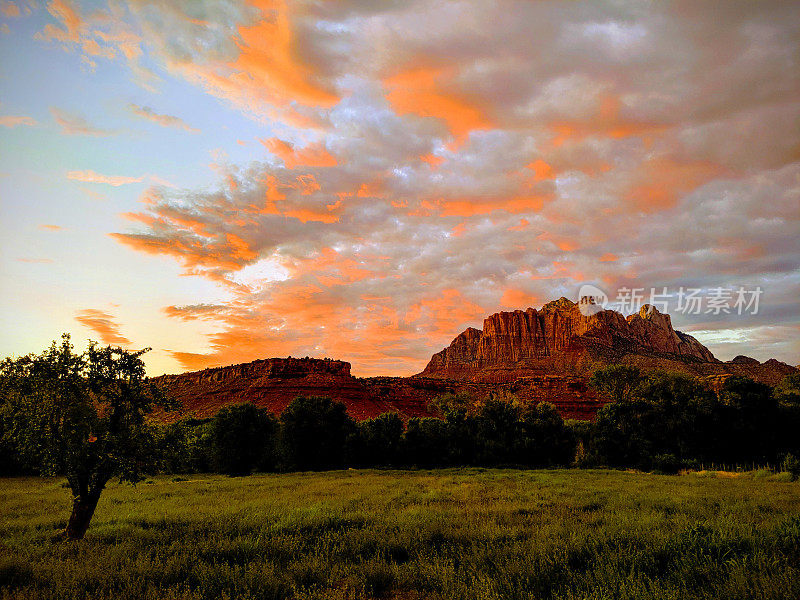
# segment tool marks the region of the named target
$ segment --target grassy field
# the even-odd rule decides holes
[[[665,476],[609,471],[528,471],[467,469],[435,471],[359,471],[251,476],[244,478],[198,475],[179,482],[162,476],[136,486],[112,485],[103,496],[86,539],[78,543],[51,543],[54,530],[65,526],[70,498],[60,479],[0,479],[0,586],[2,598],[117,599],[232,598],[429,598],[436,599],[597,598],[748,598],[771,599],[800,598],[800,485],[759,473],[737,477]]]

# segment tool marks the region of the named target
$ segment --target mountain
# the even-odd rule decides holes
[[[592,418],[607,401],[586,385],[592,370],[610,364],[633,364],[645,369],[663,368],[709,378],[709,385],[717,385],[729,375],[744,375],[774,385],[797,368],[772,359],[763,363],[743,355],[723,363],[693,337],[673,329],[670,317],[647,305],[636,314],[626,317],[615,311],[586,308],[563,297],[536,309],[500,312],[485,318],[482,331],[471,327],[458,335],[448,347],[435,354],[421,374],[408,377],[382,377],[358,378],[351,375],[349,363],[340,360],[303,358],[273,358],[194,372],[157,377],[152,380],[183,404],[181,410],[162,417],[171,421],[183,416],[208,417],[227,405],[248,401],[278,414],[298,395],[328,396],[345,404],[351,417],[360,420],[395,411],[405,419],[417,416],[432,416],[427,407],[430,400],[446,392],[466,392],[481,398],[501,391],[513,393],[526,402],[551,401],[565,418]]]
[[[590,310],[563,297],[540,308],[496,313],[484,319],[483,329],[468,328],[454,339],[448,347],[435,354],[420,375],[488,383],[510,382],[522,377],[545,374],[587,376],[596,368],[609,364],[631,364],[647,369],[661,368],[700,376],[745,375],[772,385],[776,384],[787,374],[797,372],[794,367],[773,359],[763,363],[748,357],[740,356],[728,362],[717,360],[709,350],[693,337],[674,329],[669,316],[646,304],[635,314],[625,317],[621,313],[592,306]]]

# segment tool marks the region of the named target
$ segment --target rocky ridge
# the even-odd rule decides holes
[[[646,305],[637,313],[626,317],[614,311],[597,310],[585,316],[577,303],[562,298],[537,309],[495,313],[484,320],[483,329],[468,328],[432,358],[422,373],[409,377],[352,377],[349,362],[329,359],[295,358],[275,358],[175,375],[164,375],[153,380],[184,405],[182,410],[163,417],[170,421],[184,416],[209,417],[224,406],[240,402],[251,402],[278,414],[298,395],[328,396],[345,404],[350,415],[357,420],[375,417],[384,412],[397,412],[405,419],[417,416],[432,416],[427,407],[430,400],[445,392],[468,392],[480,398],[505,390],[528,402],[551,401],[565,418],[590,419],[607,401],[587,386],[587,378],[594,369],[609,364],[631,364],[646,369],[669,369],[707,378],[716,385],[729,375],[744,375],[774,385],[797,368],[772,359],[763,363],[743,355],[723,363],[693,337],[673,329],[670,317]]]

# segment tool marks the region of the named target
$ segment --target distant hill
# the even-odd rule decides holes
[[[298,395],[328,396],[345,404],[351,416],[359,421],[386,412],[397,412],[405,419],[416,416],[432,416],[426,405],[435,397],[446,392],[468,392],[480,398],[500,391],[511,392],[527,402],[551,401],[565,418],[592,418],[607,401],[586,385],[592,370],[610,364],[633,364],[645,369],[664,368],[707,378],[714,387],[728,375],[745,375],[772,385],[798,369],[773,359],[763,363],[743,355],[723,363],[692,336],[673,330],[670,317],[648,306],[627,318],[615,311],[601,310],[584,316],[578,304],[562,298],[535,309],[500,312],[485,318],[482,331],[471,327],[458,335],[448,347],[434,355],[422,373],[409,377],[382,377],[360,378],[351,376],[349,363],[340,360],[301,358],[275,358],[187,373],[157,377],[153,380],[180,401],[184,409],[163,417],[170,421],[184,416],[209,417],[226,405],[248,401],[278,414]]]

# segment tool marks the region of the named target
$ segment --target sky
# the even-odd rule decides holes
[[[484,317],[497,311],[538,307],[563,295],[576,301],[584,284],[602,290],[627,315],[656,293],[678,329],[693,334],[723,361],[741,355],[800,363],[800,11],[792,2],[572,2],[324,1],[132,0],[88,1],[0,0],[0,357],[40,351],[66,331],[80,349],[89,339],[133,349],[149,347],[148,374],[172,373],[277,356],[325,356],[350,361],[355,375],[411,375],[467,326],[480,327]],[[698,310],[687,310],[683,292],[702,300]]]

